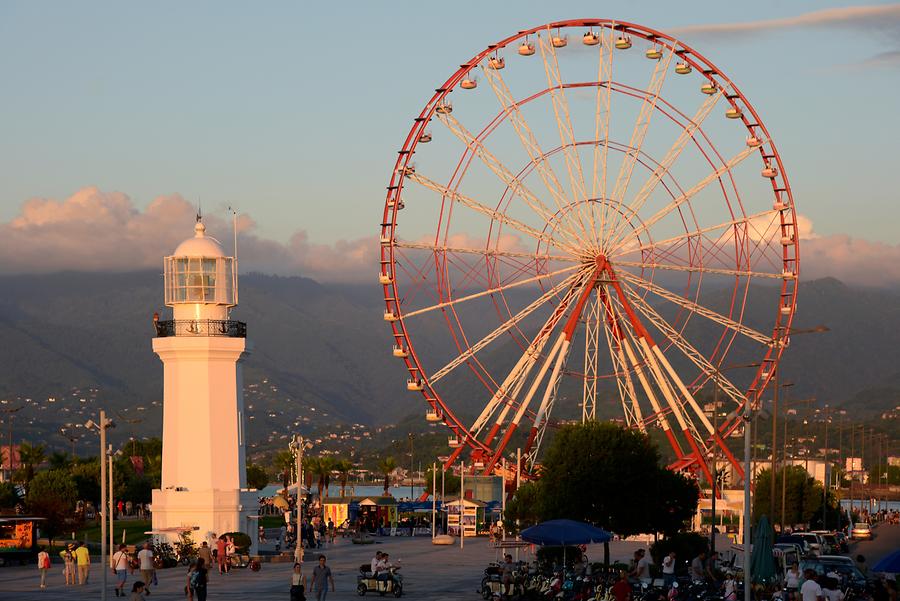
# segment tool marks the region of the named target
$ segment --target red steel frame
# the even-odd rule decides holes
[[[381,247],[380,273],[390,277],[391,282],[383,285],[386,310],[395,313],[399,319],[390,324],[395,343],[407,349],[409,354],[404,360],[411,377],[422,380],[425,400],[462,443],[452,454],[447,463],[453,463],[467,447],[478,457],[488,457],[492,462],[497,460],[502,449],[494,450],[486,443],[471,436],[466,426],[430,385],[412,343],[403,318],[396,275],[395,248],[391,242],[397,227],[398,205],[402,197],[405,173],[425,128],[447,96],[470,72],[489,56],[539,31],[589,27],[609,28],[621,34],[638,37],[677,52],[680,58],[712,82],[726,90],[729,105],[742,111],[740,119],[750,133],[765,140],[758,150],[765,163],[777,167],[778,175],[770,180],[775,202],[785,207],[780,213],[780,228],[782,236],[793,236],[793,243],[782,245],[782,260],[784,271],[793,273],[794,277],[781,280],[780,302],[771,336],[776,343],[768,347],[746,393],[751,409],[757,409],[762,395],[789,340],[788,336],[796,307],[797,282],[799,277],[799,243],[796,234],[797,217],[792,194],[781,157],[759,115],[736,85],[707,59],[693,48],[660,31],[632,23],[602,19],[575,19],[555,22],[521,31],[489,46],[466,62],[438,88],[415,119],[395,162],[387,192],[381,227]],[[727,449],[720,441],[741,426],[741,411],[736,411],[720,425],[711,442]],[[705,462],[700,458],[695,440],[688,436],[694,447],[692,457],[677,463],[680,468],[688,467],[693,463],[706,470]],[[625,298],[618,284],[614,284],[621,303]],[[670,440],[680,457],[681,450],[676,441]],[[790,307],[788,314],[782,314],[780,307]],[[634,311],[625,303],[630,318]],[[701,127],[697,132],[705,137]],[[731,345],[726,343],[724,354]]]

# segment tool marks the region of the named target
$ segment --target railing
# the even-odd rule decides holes
[[[232,320],[169,320],[155,322],[157,337],[187,336],[206,337],[227,337],[246,338],[246,323]]]

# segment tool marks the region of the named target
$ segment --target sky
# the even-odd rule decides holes
[[[805,272],[871,285],[900,284],[898,134],[896,99],[900,90],[900,4],[758,0],[752,3],[590,2],[327,2],[55,3],[29,0],[0,3],[0,69],[3,73],[0,202],[0,273],[45,272],[62,269],[119,270],[156,264],[175,242],[191,233],[190,218],[197,203],[226,240],[229,205],[240,213],[240,230],[249,265],[261,270],[337,280],[371,278],[385,188],[398,151],[416,113],[457,66],[486,46],[521,29],[558,19],[594,17],[631,21],[669,32],[700,50],[737,83],[764,118],[785,162],[799,210],[808,221]]]

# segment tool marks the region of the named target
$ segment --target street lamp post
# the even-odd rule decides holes
[[[751,543],[750,519],[751,495],[750,483],[751,475],[751,419],[749,402],[745,403],[743,418],[744,424],[744,518],[743,547],[744,581],[744,601],[751,601],[751,584],[752,580],[750,551]]]
[[[100,441],[100,460],[101,474],[100,478],[101,488],[101,506],[100,510],[101,524],[101,556],[106,563],[107,559],[107,512],[111,505],[111,501],[108,497],[107,466],[106,455],[107,451],[106,436],[106,430],[114,426],[113,420],[107,418],[105,411],[100,410],[99,424],[90,420],[84,425],[88,429],[93,429],[99,431]],[[108,576],[109,570],[104,566],[102,573],[101,601],[105,601],[107,597]]]
[[[410,447],[410,502],[414,501],[414,451],[413,442],[416,436],[412,433],[409,433],[408,436]]]
[[[297,490],[297,496],[296,509],[297,513],[295,535],[295,563],[302,563],[303,557],[303,553],[301,533],[301,526],[303,499],[302,488],[303,477],[302,468],[303,453],[306,449],[313,448],[309,440],[300,435],[294,434],[288,447],[294,455],[296,466],[295,470],[297,480],[296,484]]]
[[[769,515],[774,519],[775,509],[775,478],[777,459],[776,449],[777,445],[778,398],[780,388],[779,383],[780,370],[776,364],[774,367],[774,383],[772,417],[771,465],[770,472],[770,511]],[[806,334],[819,333],[830,331],[830,328],[824,325],[820,325],[813,328],[803,329],[786,328],[783,333],[776,335],[776,340],[781,341],[786,341],[790,336]]]
[[[2,410],[2,412],[7,414],[8,437],[7,458],[7,466],[9,478],[11,481],[13,469],[13,444],[12,423],[14,418],[14,414],[24,408],[24,404],[14,408],[7,408]]]

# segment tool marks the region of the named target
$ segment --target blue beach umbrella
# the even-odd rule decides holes
[[[612,537],[609,532],[586,523],[565,519],[557,519],[544,522],[521,531],[521,538],[525,541],[543,546],[562,546],[564,550],[563,562],[565,566],[565,549],[567,545],[576,545],[608,542]]]
[[[874,572],[891,573],[900,573],[900,548],[884,557],[874,565],[871,569]]]

